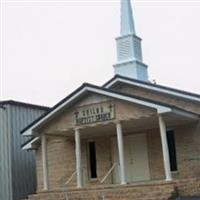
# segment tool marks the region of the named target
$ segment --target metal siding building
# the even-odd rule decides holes
[[[29,194],[35,192],[36,188],[35,159],[34,152],[26,152],[21,149],[21,145],[26,142],[29,138],[24,137],[19,133],[22,129],[44,113],[49,109],[46,107],[12,101],[2,101],[0,104],[0,200],[19,200],[25,198]]]

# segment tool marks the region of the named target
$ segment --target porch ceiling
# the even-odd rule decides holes
[[[147,130],[159,128],[158,117],[156,116],[152,116],[150,117],[146,117],[138,119],[131,119],[124,121],[122,121],[122,125],[123,133],[124,135],[128,134],[132,134],[147,131]],[[116,126],[114,122],[107,122],[109,123],[104,123],[100,124],[92,125],[93,124],[86,126],[80,128],[81,137],[84,138],[88,138],[106,136],[115,136],[116,134]],[[173,128],[175,127],[193,123],[197,122],[197,119],[191,118],[192,117],[185,116],[175,113],[170,112],[163,115],[167,128]],[[74,135],[74,130],[70,130],[66,131],[65,132],[64,130],[57,133],[60,134],[65,135],[73,137]]]
[[[122,125],[123,133],[123,135],[143,133],[149,131],[147,130],[155,129],[159,129],[158,116],[154,116],[137,119],[132,119],[124,121],[121,121]],[[116,136],[116,126],[114,122],[105,122],[107,123],[95,124],[97,125],[92,124],[87,126],[82,127],[80,130],[81,137],[82,139],[86,138],[90,138],[106,136],[109,137]],[[190,124],[198,123],[200,118],[196,118],[190,115],[185,115],[184,113],[176,112],[169,112],[171,113],[167,113],[163,114],[163,118],[166,124],[167,128],[174,128],[178,126],[184,126]],[[74,129],[69,129],[71,130],[58,130],[54,132],[49,133],[45,133],[48,135],[57,136],[62,136],[66,137],[66,136],[74,138]],[[24,148],[26,149],[32,149],[37,148],[37,145],[39,145],[40,141],[39,135],[38,137],[32,140],[27,144],[24,146],[29,146]]]

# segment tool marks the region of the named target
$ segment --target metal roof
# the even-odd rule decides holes
[[[40,109],[48,111],[50,108],[50,107],[39,105],[28,103],[22,102],[11,100],[6,100],[4,101],[0,101],[0,106],[3,107],[3,105],[9,104],[10,105],[15,105],[20,106],[27,107],[35,109]]]
[[[115,76],[105,83],[102,87],[109,88],[118,83],[120,83],[119,79],[121,80],[125,80],[129,81],[133,84],[137,84],[145,86],[148,86],[155,89],[161,89],[158,91],[163,92],[170,94],[169,92],[173,92],[179,94],[181,94],[187,96],[194,97],[200,101],[200,94],[190,92],[174,88],[157,84],[152,84],[154,83],[139,80],[126,77],[119,75],[117,75]]]

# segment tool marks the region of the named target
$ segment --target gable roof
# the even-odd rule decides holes
[[[182,110],[168,104],[152,100],[147,99],[145,98],[132,95],[130,95],[118,92],[112,90],[87,83],[85,83],[77,89],[68,96],[62,100],[47,112],[33,122],[20,132],[24,135],[31,135],[31,130],[38,127],[40,125],[41,125],[51,119],[54,114],[57,113],[67,106],[69,106],[75,101],[83,95],[89,92],[92,92],[103,95],[118,99],[123,100],[137,104],[156,109],[158,113],[162,113],[169,112],[173,109]],[[189,113],[191,112],[183,111]]]
[[[99,94],[100,94],[127,101],[141,105],[156,109],[158,113],[164,113],[172,111],[174,113],[189,117],[196,119],[200,119],[200,115],[179,108],[168,104],[152,100],[147,99],[142,97],[138,97],[133,95],[128,95],[123,93],[117,92],[104,88],[93,85],[91,84],[85,83],[73,92],[68,96],[62,100],[51,109],[33,122],[29,125],[23,130],[21,132],[22,134],[32,136],[30,137],[32,138],[25,143],[20,147],[24,150],[28,150],[32,149],[32,144],[37,141],[40,140],[39,136],[35,136],[31,134],[32,129],[40,125],[46,121],[50,118],[57,112],[68,105],[70,106],[72,102],[83,95],[88,92],[93,92]]]
[[[115,76],[103,85],[103,87],[110,89],[113,86],[119,83],[125,83],[131,85],[138,86],[142,88],[149,89],[153,91],[160,92],[166,94],[175,96],[183,98],[190,100],[196,101],[200,102],[200,94],[193,93],[182,90],[177,89],[157,84],[152,84],[154,83],[139,80],[126,77],[119,75],[117,75]]]

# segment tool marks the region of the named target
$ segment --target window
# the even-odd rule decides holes
[[[96,163],[96,147],[95,142],[89,142],[89,161],[90,173],[90,177],[93,178],[97,178],[97,174]]]
[[[176,151],[175,140],[174,131],[172,130],[168,131],[167,132],[167,138],[169,153],[170,161],[170,165],[171,171],[177,171],[177,166]]]

